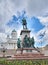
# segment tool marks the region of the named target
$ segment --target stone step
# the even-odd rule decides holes
[[[43,54],[35,54],[29,53],[25,53],[23,54],[18,54],[14,55],[14,58],[19,59],[38,59],[41,58],[39,59],[43,58],[47,58],[43,56],[45,55]]]
[[[16,56],[15,58],[39,58],[42,57],[42,56],[35,56],[35,57],[34,56]],[[44,56],[43,56],[44,57]]]
[[[30,56],[34,57],[37,56],[44,56],[44,54],[17,54],[13,56],[16,56],[14,57],[19,56],[27,56],[25,57]]]
[[[44,57],[40,55],[36,56],[38,55],[30,55],[26,56],[13,56],[16,57],[41,57],[39,56]]]
[[[22,60],[23,59],[28,60],[31,59],[29,60],[34,59],[46,59],[47,58],[48,60],[48,56],[44,56],[44,54],[36,53],[37,54],[33,53],[24,53],[22,54],[18,54],[14,55],[14,59],[15,58],[18,60]]]
[[[37,59],[48,59],[48,57],[36,57],[26,58],[28,57],[24,58],[23,57],[21,58],[15,58],[18,60],[26,60]]]

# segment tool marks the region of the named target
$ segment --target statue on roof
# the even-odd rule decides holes
[[[23,29],[27,29],[27,23],[25,18],[23,18],[22,21]]]

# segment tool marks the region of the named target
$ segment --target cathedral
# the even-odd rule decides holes
[[[0,46],[0,48],[11,49],[17,49],[17,33],[15,29],[11,32],[11,39],[9,35],[8,34],[6,40],[8,40],[4,42],[6,43],[1,43]]]

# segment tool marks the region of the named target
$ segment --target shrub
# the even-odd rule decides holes
[[[0,59],[0,64],[5,65],[48,65],[48,60],[13,60],[15,61],[11,60],[13,61],[8,61],[4,59],[2,59],[1,61]]]

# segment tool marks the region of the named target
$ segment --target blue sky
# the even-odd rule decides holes
[[[48,39],[48,29],[47,31],[48,27],[48,0],[19,0],[21,1],[17,0],[0,0],[0,39],[4,40],[2,39],[7,37],[6,36],[6,35],[11,33],[12,30],[15,29],[18,31],[19,31],[18,34],[19,37],[19,33],[22,28],[22,22],[21,24],[22,20],[22,19],[24,16],[27,22],[27,26],[29,30],[30,28],[31,32],[31,36],[34,36],[35,37],[36,45],[38,43],[38,45],[36,46],[41,46],[39,43],[42,43],[40,42],[45,43],[42,45],[46,45],[48,42],[47,37]],[[2,33],[3,35],[4,36],[1,35]],[[43,33],[45,32],[45,34]],[[42,38],[41,36],[42,34]],[[43,35],[44,34],[44,37]]]

